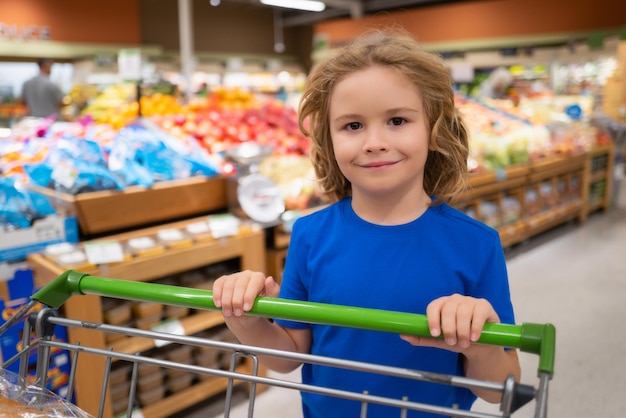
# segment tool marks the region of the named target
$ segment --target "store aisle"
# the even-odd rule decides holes
[[[557,346],[555,376],[551,383],[549,398],[549,417],[587,418],[591,417],[618,418],[626,416],[626,334],[624,326],[626,313],[626,181],[622,184],[616,207],[608,212],[593,214],[584,225],[569,224],[527,242],[507,253],[512,293],[519,322],[552,322],[557,328]],[[254,417],[299,418],[300,414],[297,394],[281,389],[271,388],[257,398]],[[537,363],[535,356],[522,353],[523,381],[535,384]],[[190,414],[185,417],[223,417],[223,405],[215,402],[209,406]],[[240,403],[231,410],[231,417],[238,418],[247,416],[247,401],[240,395]],[[526,406],[515,414],[514,418],[529,418],[533,416],[532,407]],[[484,412],[497,412],[496,408],[479,401],[475,408]],[[294,373],[286,378],[298,378]]]
[[[586,418],[590,417],[619,418],[626,416],[626,380],[624,368],[626,357],[626,336],[624,325],[626,314],[626,204],[605,215],[597,214],[591,217],[585,225],[569,227],[569,231],[527,252],[511,257],[509,265],[513,298],[519,322],[552,322],[557,330],[557,345],[555,375],[550,387],[549,400],[549,417]],[[523,381],[532,383],[536,377],[537,357],[522,353]],[[533,409],[526,407],[515,414],[515,418],[533,418]],[[485,404],[477,401],[476,407],[481,409]]]

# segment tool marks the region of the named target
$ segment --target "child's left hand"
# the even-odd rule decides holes
[[[414,345],[437,347],[457,352],[462,352],[470,347],[470,343],[479,340],[485,322],[499,323],[499,318],[492,306],[488,301],[458,294],[437,298],[428,305],[426,313],[432,338],[402,335],[401,338]],[[443,340],[436,338],[443,334]]]

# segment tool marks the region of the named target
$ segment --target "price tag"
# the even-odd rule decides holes
[[[167,320],[162,322],[151,327],[152,331],[161,332],[175,335],[184,336],[185,332],[181,322],[177,320]],[[161,347],[171,343],[170,341],[162,340],[155,340],[155,347]]]
[[[85,243],[84,248],[87,258],[90,264],[104,264],[116,262],[120,262],[124,260],[124,253],[121,244],[116,241],[101,241],[99,242]]]
[[[497,181],[502,181],[506,180],[507,176],[507,174],[506,169],[499,167],[495,169],[495,174]]]
[[[235,235],[239,232],[240,220],[233,215],[229,214],[222,214],[218,215],[210,215],[208,223],[213,237],[217,239]]]
[[[159,231],[158,230],[157,236],[161,239],[167,241],[175,241],[184,239],[184,235],[183,234],[180,230],[174,229],[164,229]]]
[[[189,233],[194,234],[208,233],[210,230],[209,226],[207,222],[194,222],[196,223],[189,224],[186,228],[186,229]]]

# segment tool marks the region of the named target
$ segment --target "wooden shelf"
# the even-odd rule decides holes
[[[593,183],[598,181],[607,179],[608,175],[608,173],[604,170],[599,170],[601,171],[596,171],[591,173],[589,179],[589,183]]]
[[[129,228],[134,228],[159,222],[164,222],[227,208],[225,179],[219,176],[213,177],[196,176],[187,179],[157,182],[151,188],[132,186],[122,191],[97,191],[74,196],[43,187],[29,186],[38,192],[49,196],[57,209],[74,214],[77,218],[82,233],[86,235],[102,234]]]
[[[615,148],[613,144],[593,148],[587,153],[588,157],[585,162],[584,173],[584,182],[585,186],[582,197],[584,204],[579,218],[581,222],[585,221],[588,215],[593,212],[599,210],[608,210],[612,204],[613,174]],[[600,181],[605,181],[604,190],[603,195],[590,200],[591,190],[594,184]],[[594,159],[600,157],[605,160],[604,166],[599,168],[594,166]]]
[[[494,183],[501,182],[510,179],[527,176],[529,169],[528,165],[521,164],[505,168],[506,169],[495,172],[474,173],[469,175],[469,187],[476,188],[482,186],[491,185]]]
[[[576,202],[545,211],[531,217],[527,221],[527,227],[529,236],[536,235],[556,226],[578,217],[583,207],[582,202]]]
[[[457,198],[457,201],[462,202],[474,199],[506,190],[521,186],[525,183],[529,168],[525,165],[521,165],[508,168],[502,171],[498,174],[492,172],[475,174],[470,174],[468,181],[468,190],[464,192],[461,196]]]
[[[267,267],[266,274],[273,277],[279,284],[282,280],[282,272],[284,268],[284,265],[287,254],[287,248],[282,248],[278,249],[267,249],[267,259],[266,263]]]
[[[179,321],[184,331],[184,335],[188,336],[213,327],[223,324],[223,318],[221,314],[217,312],[206,311],[201,311],[184,318]],[[129,354],[146,351],[156,347],[154,340],[141,337],[129,337],[113,342],[109,347],[114,351]]]
[[[227,389],[228,379],[216,377],[206,380],[202,380],[196,383],[192,386],[186,389],[173,394],[142,408],[141,413],[143,417],[157,418],[168,417],[178,412],[201,402],[216,394],[222,393]],[[249,368],[245,366],[235,370],[239,371],[247,371]]]
[[[527,226],[521,219],[513,224],[500,227],[498,230],[501,240],[502,246],[506,248],[517,243],[521,242],[527,238]]]
[[[579,170],[583,170],[585,167],[585,161],[589,159],[589,155],[584,153],[576,154],[575,155],[543,158],[536,161],[531,162],[528,178],[528,182],[535,182],[560,175],[573,172]]]
[[[250,229],[238,235],[221,239],[196,242],[186,248],[167,249],[161,254],[133,258],[125,262],[89,268],[81,271],[91,275],[138,281],[148,281],[239,257],[241,270],[265,271],[265,236],[262,230]],[[99,408],[99,401],[105,366],[105,357],[84,354],[76,373],[75,404],[88,413],[96,415]],[[168,416],[223,390],[225,386],[217,382],[205,381],[148,406],[143,410],[146,417]],[[95,323],[103,323],[101,297],[92,295],[72,296],[62,307],[64,317]],[[37,286],[45,285],[66,270],[41,254],[32,254],[28,259]],[[223,324],[221,313],[198,311],[181,321],[185,335],[191,335]],[[108,348],[104,333],[88,329],[71,329],[67,330],[69,342],[102,349]],[[102,239],[121,241],[136,237],[152,235],[163,228],[184,228],[187,224],[207,219],[203,217],[110,236]],[[131,337],[115,341],[110,345],[117,351],[128,353],[144,352],[156,346],[152,340],[138,337]],[[110,418],[113,413],[108,395],[103,417]]]
[[[511,196],[519,200],[521,205],[520,220],[512,225],[497,227],[504,247],[515,244],[558,225],[577,218],[580,222],[584,222],[589,212],[608,207],[612,186],[612,178],[613,146],[602,146],[586,152],[569,155],[547,157],[533,161],[525,166],[511,168],[499,173],[470,175],[470,188],[454,205],[460,208],[472,208],[479,219],[484,220],[480,212],[481,204],[485,202],[491,202],[499,205],[500,214],[505,212],[502,204],[504,195]],[[606,181],[604,195],[597,201],[589,202],[590,186],[597,181]],[[606,167],[595,167],[593,161],[597,157],[606,158]],[[535,193],[536,201],[530,200]]]

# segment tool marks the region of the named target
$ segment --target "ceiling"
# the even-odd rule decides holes
[[[322,0],[326,5],[326,9],[321,12],[310,12],[274,7],[277,10],[281,11],[283,27],[304,26],[311,25],[317,22],[335,18],[343,18],[347,17],[358,18],[369,14],[373,14],[378,12],[413,8],[445,3],[450,3],[469,0]],[[228,0],[241,3],[254,4],[260,7],[273,7],[261,5],[259,0]]]

